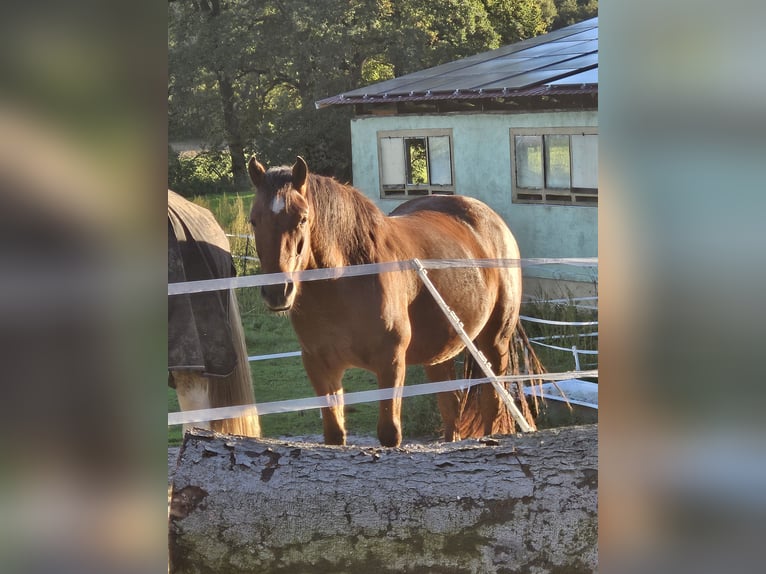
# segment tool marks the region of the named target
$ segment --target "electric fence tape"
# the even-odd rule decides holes
[[[413,260],[400,261],[358,265],[343,267],[316,269],[292,272],[285,272],[185,282],[168,284],[168,296],[219,290],[261,286],[296,281],[313,281],[400,271],[416,271],[416,266]],[[537,264],[563,264],[577,266],[597,266],[597,258],[551,258],[547,259],[467,259],[423,260],[419,261],[425,269],[465,268],[470,267],[489,268],[516,267]]]
[[[292,412],[335,406],[342,404],[355,404],[459,390],[464,391],[475,385],[492,382],[489,377],[473,379],[461,379],[366,391],[361,391],[340,395],[329,395],[256,404],[223,407],[168,413],[168,426],[200,423],[237,417],[247,414],[263,415]],[[497,376],[496,380],[502,382],[513,382],[530,380],[557,381],[586,377],[598,378],[598,370],[587,370],[556,373],[529,374]]]

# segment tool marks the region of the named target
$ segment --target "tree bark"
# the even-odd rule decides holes
[[[536,433],[430,445],[410,445],[393,449],[378,447],[337,447],[200,433],[186,435],[173,480],[170,527],[171,573],[245,572],[336,573],[410,572],[425,573],[595,572],[597,565],[597,425],[542,430]]]
[[[228,75],[223,72],[218,72],[217,76],[223,109],[224,128],[226,133],[232,164],[232,175],[236,188],[247,188],[249,183],[244,152],[244,145],[239,122],[235,107],[235,94],[233,85]]]

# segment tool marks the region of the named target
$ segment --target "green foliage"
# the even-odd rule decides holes
[[[407,141],[408,166],[410,170],[408,183],[415,184],[429,184],[426,154],[426,144],[425,139],[412,139]]]
[[[394,78],[395,77],[393,65],[386,60],[384,56],[372,56],[364,60],[361,71],[362,80],[364,84],[371,84]]]
[[[210,151],[195,153],[175,153],[169,146],[168,153],[168,188],[186,197],[196,196],[219,193],[234,190],[231,171],[231,157],[226,153],[219,151]]]
[[[557,11],[556,17],[553,22],[552,28],[556,29],[574,24],[581,21],[594,17],[598,15],[598,0],[554,0],[556,5]]]
[[[486,0],[485,2],[488,12],[497,32],[500,36],[501,45],[509,44],[548,32],[556,13],[556,9],[553,0]]]

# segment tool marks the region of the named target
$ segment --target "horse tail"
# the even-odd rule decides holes
[[[227,406],[251,404],[255,403],[253,384],[244,333],[237,298],[234,290],[229,290],[229,321],[231,329],[232,340],[237,356],[237,363],[235,369],[228,376],[210,378],[208,386],[208,396],[212,408]],[[254,407],[251,413],[249,412],[239,417],[211,422],[211,429],[220,433],[259,437],[261,433],[259,418]]]
[[[472,385],[462,396],[460,414],[456,428],[462,438],[486,436],[489,421],[485,421],[487,408],[482,409],[482,402],[486,405],[487,401],[482,401],[482,393],[491,393],[496,399],[490,402],[499,403],[499,408],[494,410],[490,434],[511,434],[516,432],[516,424],[509,410],[499,398],[491,384]],[[524,373],[531,374],[541,374],[546,372],[531,344],[522,325],[518,322],[509,344],[509,366],[506,373],[494,373],[499,376],[510,374],[516,375]],[[536,429],[535,419],[540,409],[539,400],[536,393],[531,397],[524,393],[524,381],[502,383],[512,396],[523,417],[532,429]],[[469,379],[483,375],[474,357],[468,352],[464,350],[464,378]],[[540,380],[530,380],[530,384],[541,384]]]

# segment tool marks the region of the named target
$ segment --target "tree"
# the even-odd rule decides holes
[[[549,30],[557,12],[554,0],[485,0],[488,11],[497,31],[501,37],[501,44],[506,45],[545,33]]]
[[[295,155],[303,155],[315,171],[347,180],[351,177],[349,118],[353,111],[342,106],[316,111],[313,104],[317,100],[375,82],[468,56],[545,32],[556,14],[551,0],[325,0],[318,2],[310,0],[169,0],[169,127],[171,139],[199,138],[214,148],[228,145],[234,182],[246,186],[245,154],[254,153],[266,164],[280,164],[293,161]]]
[[[557,15],[552,24],[552,29],[556,29],[574,24],[581,21],[597,16],[598,12],[598,0],[554,0],[557,8]]]
[[[236,84],[243,69],[243,60],[248,55],[250,24],[242,18],[245,2],[227,2],[223,4],[218,0],[170,1],[169,54],[170,88],[170,128],[180,132],[204,134],[207,141],[214,146],[227,143],[231,156],[232,174],[236,186],[247,186],[243,135],[240,122],[238,90]],[[196,126],[187,122],[199,121]]]

